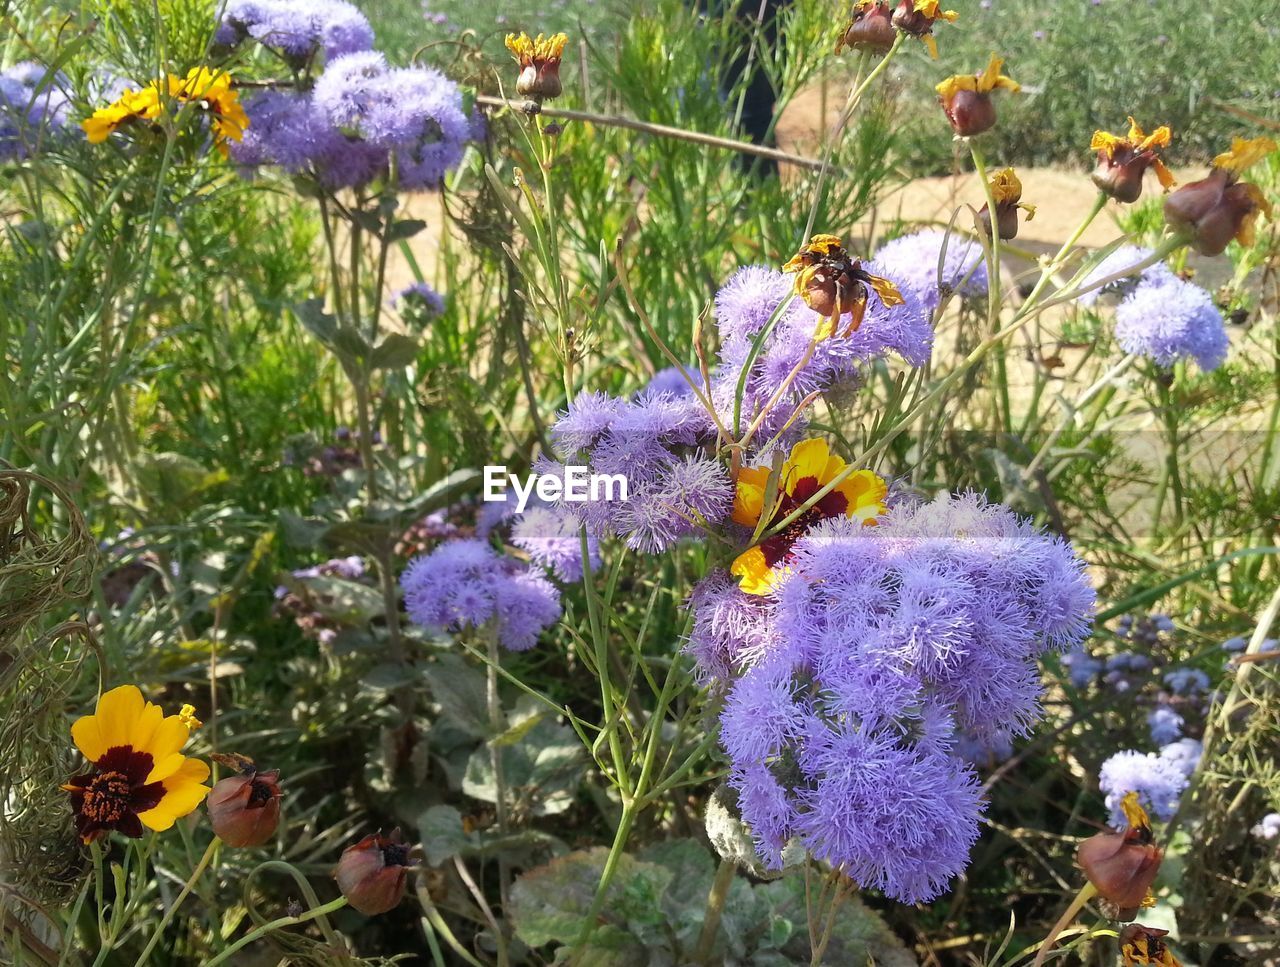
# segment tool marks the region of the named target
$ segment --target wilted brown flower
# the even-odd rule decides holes
[[[1150,905],[1149,892],[1157,874],[1163,857],[1163,849],[1155,845],[1148,817],[1139,803],[1137,794],[1131,792],[1124,797],[1122,806],[1129,824],[1125,830],[1098,833],[1083,842],[1078,849],[1077,860],[1100,897],[1112,906],[1113,919],[1124,921],[1132,920],[1140,908]]]
[[[808,306],[824,318],[825,338],[835,334],[835,327],[842,315],[851,314],[851,320],[842,335],[847,337],[859,328],[866,311],[867,287],[873,288],[886,307],[902,304],[904,300],[896,286],[888,280],[871,274],[862,269],[860,260],[851,257],[843,247],[840,237],[827,234],[818,234],[782,267],[784,272],[796,273],[795,290]]]
[[[996,206],[996,221],[999,237],[1004,240],[1010,240],[1016,237],[1019,229],[1018,216],[1018,209],[1024,210],[1028,221],[1035,216],[1035,206],[1021,202],[1022,185],[1011,166],[996,174],[990,183],[991,192]],[[985,203],[979,213],[979,220],[988,236],[991,232],[991,219],[988,207]]]
[[[1010,78],[1001,74],[1003,60],[993,52],[987,67],[979,74],[956,75],[946,79],[936,86],[942,106],[956,134],[965,137],[974,136],[992,128],[996,122],[996,112],[991,96],[992,91],[1002,88],[1014,92],[1020,91],[1020,85]]]
[[[883,54],[891,49],[898,34],[892,23],[891,4],[886,0],[858,0],[853,5],[850,22],[837,42],[835,51],[838,55],[845,48]]]
[[[936,43],[932,35],[933,25],[939,21],[954,22],[959,18],[956,11],[942,10],[939,0],[900,0],[892,16],[892,24],[904,33],[920,38],[934,59],[938,56]]]
[[[1261,212],[1271,217],[1272,207],[1256,185],[1239,182],[1240,175],[1250,166],[1277,149],[1276,141],[1263,137],[1250,140],[1236,138],[1231,149],[1215,158],[1211,172],[1205,179],[1185,185],[1169,195],[1163,204],[1167,224],[1188,237],[1189,243],[1199,253],[1209,256],[1221,254],[1233,238],[1245,246],[1253,244],[1256,217]]]
[[[389,911],[399,904],[405,893],[409,867],[409,847],[402,842],[400,831],[397,827],[386,837],[378,833],[369,835],[345,849],[340,858],[334,873],[339,889],[353,908],[367,915],[376,915]]]
[[[241,774],[222,779],[215,784],[207,799],[206,805],[212,827],[216,835],[226,844],[233,847],[250,847],[263,845],[271,838],[278,826],[281,794],[278,770],[259,771],[252,761],[243,757],[236,757],[234,764]],[[227,758],[219,757],[219,761],[227,762]]]
[[[1181,967],[1180,963],[1164,942],[1163,938],[1167,935],[1168,931],[1130,923],[1119,932],[1118,936],[1124,967]]]
[[[1161,125],[1148,136],[1130,115],[1130,128],[1126,138],[1099,130],[1094,132],[1090,146],[1097,154],[1097,164],[1091,178],[1099,189],[1119,201],[1129,203],[1137,200],[1142,190],[1143,176],[1148,168],[1154,171],[1163,188],[1167,191],[1176,183],[1171,173],[1157,155],[1156,149],[1167,147],[1172,137],[1170,127]]]

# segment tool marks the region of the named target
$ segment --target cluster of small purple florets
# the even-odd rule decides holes
[[[1094,305],[1103,294],[1124,296],[1114,313],[1115,337],[1124,351],[1150,360],[1166,368],[1183,359],[1194,359],[1202,370],[1211,372],[1225,361],[1230,346],[1223,317],[1208,291],[1179,277],[1163,261],[1155,263],[1083,294],[1078,301],[1084,305]],[[1123,244],[1102,260],[1083,280],[1083,286],[1088,286],[1146,261],[1153,254],[1151,250]]]
[[[482,539],[467,538],[443,542],[429,554],[413,559],[400,576],[406,610],[413,621],[427,628],[442,631],[491,628],[500,644],[511,651],[529,650],[536,644],[539,634],[557,621],[561,613],[559,592],[538,570],[500,553]]]
[[[331,559],[320,564],[290,572],[296,583],[292,587],[278,586],[275,590],[275,604],[273,610],[276,617],[290,617],[306,637],[326,647],[333,646],[343,628],[342,622],[336,621],[324,606],[327,590],[312,579],[331,578],[349,582],[365,583],[366,569],[362,557],[352,556]]]
[[[69,129],[70,102],[65,79],[59,74],[50,74],[43,66],[30,62],[20,62],[0,73],[0,161],[28,158],[47,140]]]
[[[398,310],[402,318],[412,325],[420,327],[444,314],[446,307],[445,298],[426,282],[415,282],[396,292],[391,299],[391,305]]]
[[[983,806],[976,777],[957,747],[959,731],[990,748],[1027,731],[1040,715],[1036,659],[1043,651],[1079,643],[1089,633],[1094,597],[1080,561],[1063,540],[1045,535],[1000,506],[969,493],[922,502],[899,497],[874,529],[840,518],[824,521],[795,543],[787,577],[773,596],[744,595],[724,573],[713,573],[692,594],[694,625],[689,644],[703,680],[726,692],[720,730],[742,814],[766,863],[779,866],[784,845],[796,836],[811,854],[842,869],[855,880],[905,902],[923,902],[937,896],[965,867]]]
[[[953,293],[965,298],[985,296],[988,290],[988,276],[982,247],[977,241],[936,229],[928,229],[891,240],[880,247],[875,254],[875,263],[886,276],[896,282],[900,289],[909,288],[924,307],[931,312],[937,309],[944,297]]]
[[[373,34],[362,14],[343,0],[324,0],[320,4],[300,0],[248,0],[230,5],[217,38],[229,46],[250,37],[283,54],[296,69],[309,72],[317,65],[318,54],[324,53],[323,71],[312,82],[309,75],[300,77],[298,89],[270,89],[244,101],[251,122],[241,141],[232,145],[231,158],[248,171],[271,164],[290,173],[310,177],[329,189],[365,186],[376,179],[391,178],[397,188],[409,191],[435,187],[462,158],[466,142],[476,134],[478,121],[464,113],[460,88],[438,71],[430,68],[390,68],[382,54],[371,49]]]

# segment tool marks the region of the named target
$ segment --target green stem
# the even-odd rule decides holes
[[[231,955],[272,932],[281,928],[310,921],[336,911],[347,905],[347,899],[344,895],[319,907],[307,911],[297,916],[285,916],[269,922],[258,928],[228,947],[215,957],[205,963],[204,967],[215,967],[219,964],[226,962]]]
[[[209,843],[196,866],[177,897],[167,910],[135,963],[135,967],[143,967],[179,908],[193,889],[195,885],[211,861],[221,840],[215,836]]]
[[[736,865],[730,859],[722,859],[717,870],[707,901],[702,927],[693,957],[695,964],[710,964],[725,904],[736,875]]]
[[[482,962],[475,958],[457,938],[441,916],[424,885],[419,881],[415,887],[415,893],[431,927],[462,960],[471,967],[487,967]]]
[[[1032,967],[1042,967],[1057,938],[1066,927],[1070,924],[1089,901],[1096,895],[1097,891],[1092,882],[1086,882],[1059,919],[1050,930],[1044,941],[1040,945]]]
[[[624,854],[625,845],[641,804],[636,799],[628,799],[624,805],[614,839],[602,870],[599,885],[579,933],[573,945],[574,952],[569,962],[570,967],[574,967],[582,963],[583,949],[596,927],[599,916],[603,908],[608,889]]]
[[[498,688],[498,672],[500,660],[497,629],[496,624],[491,623],[486,629],[488,651],[486,697],[491,735],[488,740],[491,767],[494,775],[496,819],[501,837],[505,838],[509,832],[509,824],[505,778],[502,757],[503,747],[496,742],[505,728],[505,719]],[[498,854],[499,886],[499,898],[505,918],[510,916],[510,903],[508,894],[510,878],[509,862],[503,849]],[[498,946],[498,960],[500,965],[507,964],[506,940],[495,923],[495,942]]]

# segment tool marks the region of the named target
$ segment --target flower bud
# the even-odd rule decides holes
[[[546,37],[541,34],[531,39],[527,34],[508,34],[504,43],[521,67],[516,84],[516,92],[537,102],[546,99],[558,97],[563,91],[559,75],[563,52],[567,42],[567,35],[561,33]]]
[[[1091,176],[1093,183],[1102,191],[1116,200],[1125,203],[1135,202],[1141,194],[1147,164],[1135,156],[1125,157],[1118,152],[1114,157],[1099,156],[1096,166]]]
[[[1142,191],[1144,174],[1149,169],[1153,170],[1165,191],[1171,190],[1175,183],[1173,176],[1161,161],[1158,152],[1170,144],[1172,137],[1170,128],[1162,124],[1148,135],[1131,115],[1128,135],[1118,135],[1102,130],[1095,131],[1089,147],[1097,153],[1097,163],[1091,180],[1103,192],[1120,202],[1129,203],[1137,200]]]
[[[956,134],[963,137],[969,137],[985,132],[995,126],[997,118],[995,107],[989,94],[978,91],[961,90],[956,93],[949,102],[944,103],[944,111]]]
[[[1115,919],[1123,921],[1132,920],[1139,909],[1146,905],[1150,888],[1156,877],[1163,857],[1163,849],[1155,845],[1147,816],[1138,803],[1136,793],[1129,793],[1124,800],[1124,811],[1129,820],[1129,827],[1123,832],[1111,831],[1096,834],[1080,844],[1076,860],[1101,897],[1114,907]]]
[[[354,909],[367,915],[381,914],[395,908],[404,896],[409,868],[409,847],[402,843],[398,827],[385,837],[378,833],[369,835],[344,850],[335,869],[334,875],[340,890]]]
[[[248,847],[261,846],[272,837],[279,823],[281,790],[278,784],[279,770],[260,772],[251,764],[243,774],[222,779],[215,784],[207,799],[207,809],[213,830],[222,841],[233,847]]]
[[[853,18],[836,45],[837,55],[844,48],[880,54],[885,54],[891,49],[896,38],[896,31],[892,23],[889,4],[883,0],[864,0],[854,5]]]
[[[938,0],[900,0],[893,12],[891,20],[893,26],[904,33],[919,38],[926,46],[932,58],[937,59],[937,46],[932,34],[933,25],[941,20],[954,23],[959,15],[954,11],[942,10]]]
[[[1271,214],[1271,206],[1257,186],[1239,181],[1240,174],[1249,166],[1277,148],[1275,142],[1264,137],[1249,141],[1236,139],[1231,150],[1216,157],[1208,177],[1179,188],[1166,198],[1164,208],[1166,222],[1177,231],[1187,236],[1189,244],[1199,253],[1210,257],[1221,254],[1233,238],[1243,245],[1253,244],[1255,223],[1258,213]]]
[[[1021,202],[1022,186],[1013,169],[1008,167],[995,175],[989,185],[996,207],[996,225],[999,236],[1002,240],[1011,240],[1017,236],[1019,228],[1018,209],[1024,209],[1028,221],[1035,215],[1035,206]],[[984,204],[978,215],[979,224],[986,235],[991,237],[992,221],[988,206]]]

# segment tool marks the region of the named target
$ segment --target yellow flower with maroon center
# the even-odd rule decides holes
[[[1168,935],[1168,931],[1136,924],[1129,924],[1120,930],[1118,937],[1122,955],[1124,967],[1181,967],[1180,963],[1166,945],[1163,938]]]
[[[161,113],[161,104],[158,92],[154,86],[149,86],[139,91],[128,89],[113,103],[97,110],[81,123],[90,144],[97,144],[104,141],[121,126],[137,120],[153,121]]]
[[[524,32],[518,35],[508,34],[505,39],[505,45],[520,65],[521,71],[516,84],[517,92],[523,96],[541,99],[558,97],[562,90],[559,74],[563,53],[568,39],[564,32],[545,37],[541,33],[532,39]]]
[[[1164,208],[1166,220],[1174,229],[1187,236],[1189,242],[1201,255],[1220,255],[1233,238],[1246,246],[1252,245],[1255,237],[1255,223],[1259,214],[1271,215],[1272,205],[1256,185],[1238,181],[1246,169],[1277,149],[1277,143],[1268,137],[1254,139],[1234,139],[1232,149],[1215,157],[1210,174],[1204,179],[1183,186],[1166,197]]]
[[[807,305],[825,319],[818,332],[824,338],[834,335],[841,315],[850,314],[852,320],[841,335],[848,336],[860,327],[866,312],[868,286],[874,290],[887,308],[899,305],[905,301],[896,286],[888,280],[871,274],[862,269],[860,260],[851,257],[843,247],[840,237],[827,234],[818,234],[782,267],[784,272],[796,273],[795,290]]]
[[[183,714],[166,716],[158,706],[145,701],[137,686],[123,685],[101,695],[94,714],[82,717],[72,724],[71,733],[76,746],[92,764],[91,770],[70,779],[63,787],[70,794],[77,831],[85,843],[101,837],[114,830],[134,839],[142,836],[144,827],[159,831],[169,829],[175,821],[196,809],[210,790],[203,784],[211,772],[206,763],[181,754],[191,730]]]
[[[1017,82],[1001,73],[1004,61],[997,54],[992,53],[987,67],[978,74],[955,75],[939,83],[936,88],[945,112],[956,133],[961,136],[972,136],[990,129],[996,122],[996,112],[990,96],[995,89],[1003,89],[1017,93],[1021,88]]]
[[[1089,148],[1097,153],[1097,165],[1091,179],[1104,192],[1122,202],[1134,202],[1141,195],[1143,175],[1149,167],[1153,170],[1165,191],[1171,189],[1176,183],[1171,173],[1158,156],[1157,149],[1163,149],[1171,143],[1171,129],[1163,124],[1147,135],[1131,115],[1128,119],[1130,127],[1126,137],[1099,130],[1094,132]]]
[[[932,35],[932,28],[939,20],[953,23],[959,18],[956,11],[942,9],[939,0],[900,0],[892,18],[893,25],[903,32],[920,38],[927,48],[932,58],[936,59],[938,55],[936,43]]]
[[[212,114],[215,142],[221,152],[227,154],[227,140],[241,141],[249,122],[248,116],[239,101],[238,92],[231,88],[232,77],[224,71],[214,71],[204,66],[190,69],[184,80],[170,74],[167,79],[168,95],[182,103],[192,103]]]
[[[766,538],[737,557],[731,567],[731,573],[740,579],[740,587],[744,592],[755,595],[767,594],[787,571],[786,564],[796,541],[815,524],[824,519],[846,517],[871,525],[885,510],[886,482],[872,471],[858,470],[849,475],[781,531]],[[739,471],[732,517],[736,523],[759,530],[762,518],[766,520],[765,529],[775,526],[799,509],[846,469],[846,461],[830,453],[826,440],[815,438],[797,443],[780,470],[771,505],[766,507],[772,473],[769,467],[744,467]]]

